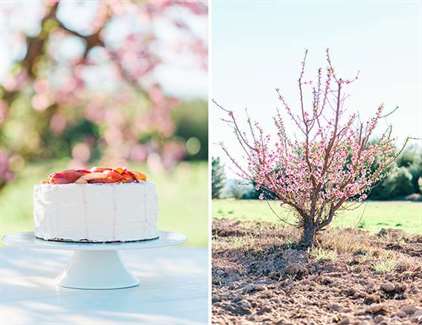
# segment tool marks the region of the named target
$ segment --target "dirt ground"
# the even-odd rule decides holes
[[[249,222],[242,222],[230,220],[215,220],[213,224],[213,287],[212,291],[213,311],[213,324],[390,324],[422,324],[422,235],[412,236],[396,230],[381,230],[377,235],[355,229],[333,229],[325,231],[318,239],[318,246],[309,252],[305,252],[295,249],[295,243],[299,238],[299,234],[295,228],[277,226],[269,223]]]

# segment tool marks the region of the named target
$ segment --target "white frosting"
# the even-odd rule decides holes
[[[61,240],[102,242],[115,241],[129,241],[149,239],[158,237],[157,223],[158,213],[157,197],[154,185],[148,181],[141,183],[111,184],[44,184],[34,186],[33,198],[34,210],[35,236],[44,239],[57,239]]]

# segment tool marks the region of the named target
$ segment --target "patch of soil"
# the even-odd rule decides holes
[[[413,236],[393,230],[382,230],[377,236],[361,230],[351,229],[331,229],[326,231],[319,237],[317,251],[309,253],[296,249],[295,245],[300,235],[296,229],[260,222],[243,222],[228,220],[215,220],[213,224],[213,248],[212,293],[213,311],[212,320],[214,324],[413,324],[422,324],[422,236]],[[332,252],[336,254],[323,254],[317,252]]]

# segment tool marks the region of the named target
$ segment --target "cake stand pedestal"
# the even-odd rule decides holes
[[[167,232],[160,232],[158,239],[152,240],[122,243],[81,243],[50,241],[46,241],[35,238],[33,232],[22,232],[17,234],[9,235],[4,236],[3,240],[6,245],[24,248],[56,249],[59,250],[70,250],[74,251],[73,255],[68,265],[61,275],[57,278],[57,284],[65,288],[86,289],[113,289],[133,287],[139,285],[139,281],[127,270],[120,257],[118,251],[130,249],[142,249],[159,248],[181,244],[186,240],[186,236],[177,233]]]

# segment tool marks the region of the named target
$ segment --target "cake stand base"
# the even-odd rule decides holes
[[[65,271],[58,277],[58,285],[68,288],[83,289],[112,289],[133,287],[139,285],[139,281],[127,271],[119,255],[118,251],[106,251],[75,251]]]
[[[67,242],[47,241],[35,238],[33,232],[25,232],[12,235],[7,235],[2,239],[6,245],[24,248],[33,248],[67,250],[75,251],[67,267],[59,277],[56,283],[61,287],[77,289],[116,289],[132,287],[139,285],[139,281],[127,270],[119,255],[119,250],[160,248],[164,247],[177,245],[183,243],[187,238],[182,234],[167,232],[160,232],[158,239],[137,242],[107,243],[79,243]]]

